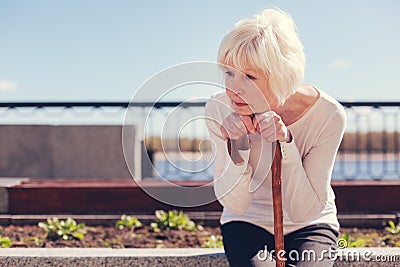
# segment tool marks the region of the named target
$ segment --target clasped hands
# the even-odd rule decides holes
[[[247,136],[249,134],[253,134],[258,133],[268,142],[280,141],[281,142],[291,142],[292,138],[290,132],[279,115],[273,111],[252,115],[240,115],[236,113],[231,113],[224,119],[220,128],[223,138],[226,139],[236,140],[237,149],[246,150],[250,148],[250,145]]]

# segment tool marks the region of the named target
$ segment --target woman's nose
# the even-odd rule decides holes
[[[229,91],[230,94],[233,95],[238,96],[242,96],[243,94],[243,90],[239,89],[234,89],[231,87],[227,87],[226,90]]]
[[[231,91],[233,94],[238,95],[243,95],[244,92],[243,87],[240,83],[231,83],[231,84],[227,86],[229,87],[227,89]]]

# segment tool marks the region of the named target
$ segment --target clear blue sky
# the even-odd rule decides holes
[[[57,100],[106,100],[129,100],[145,80],[161,70],[176,64],[191,61],[215,61],[219,44],[224,35],[239,19],[251,17],[265,7],[276,6],[290,13],[297,24],[301,39],[305,47],[307,62],[305,82],[314,84],[340,100],[400,100],[400,15],[400,1],[395,0],[369,1],[185,1],[136,1],[74,0],[64,1],[42,0],[29,1],[15,0],[0,0],[0,101]]]

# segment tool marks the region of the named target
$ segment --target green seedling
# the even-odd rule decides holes
[[[157,210],[155,213],[156,217],[156,221],[150,224],[153,229],[153,231],[158,232],[162,230],[171,229],[175,229],[191,231],[198,229],[202,229],[202,227],[201,226],[197,226],[193,221],[191,221],[189,217],[181,211],[173,210],[166,212],[162,210]]]
[[[11,238],[5,237],[0,236],[0,248],[7,248],[11,247],[12,243],[10,239]]]
[[[56,218],[48,218],[46,222],[39,222],[38,226],[46,231],[46,238],[50,240],[55,240],[59,239],[68,240],[76,239],[79,240],[83,240],[86,229],[85,224],[81,223],[78,224],[74,219],[68,217],[66,221]]]
[[[203,243],[202,247],[205,248],[223,248],[223,242],[222,237],[218,235],[219,236],[211,235],[208,239],[208,240]]]
[[[400,223],[397,224],[397,225],[392,221],[390,220],[388,223],[389,226],[385,227],[385,230],[390,233],[394,235],[398,235],[400,232]]]
[[[365,239],[361,238],[358,238],[356,239],[352,237],[347,233],[343,233],[345,234],[342,234],[338,242],[341,248],[350,247],[364,247],[366,242]],[[343,245],[343,241],[344,239],[345,243]]]
[[[131,230],[142,227],[142,223],[135,217],[131,216],[128,216],[124,214],[124,215],[121,216],[121,219],[116,222],[116,227],[122,230],[122,229],[127,228]]]

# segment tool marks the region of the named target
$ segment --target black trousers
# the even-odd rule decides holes
[[[231,267],[264,266],[275,266],[274,256],[276,256],[274,252],[274,236],[263,228],[247,222],[239,221],[233,221],[222,225],[221,228],[225,252]],[[324,267],[333,266],[339,233],[326,224],[318,224],[305,227],[284,236],[285,250],[285,254],[277,254],[286,259],[286,266],[319,266]]]

